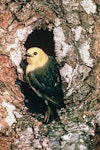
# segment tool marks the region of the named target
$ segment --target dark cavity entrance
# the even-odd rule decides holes
[[[32,47],[38,47],[44,50],[47,54],[51,56],[55,56],[54,53],[54,49],[53,32],[46,29],[46,30],[41,29],[39,30],[35,29],[37,30],[35,30],[30,34],[29,35],[24,45],[26,49],[28,49]],[[21,81],[18,79],[16,80],[16,84],[18,84],[19,85],[21,90],[25,97],[25,102],[24,100],[25,105],[28,109],[29,112],[34,113],[35,113],[35,114],[38,119],[38,114],[42,114],[44,115],[47,108],[45,104],[45,101],[37,96],[31,88],[28,83]],[[26,65],[26,60],[22,60],[22,65],[21,65],[24,71],[25,71]]]
[[[30,33],[24,45],[26,49],[28,49],[32,47],[38,47],[44,50],[48,55],[55,56],[54,53],[54,42],[53,38],[54,34],[53,36],[53,31],[49,31],[48,29],[44,30],[45,29],[41,29],[39,30],[38,29],[34,30],[31,34]]]

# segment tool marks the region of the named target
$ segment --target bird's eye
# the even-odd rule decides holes
[[[37,55],[37,52],[34,52],[34,55]]]

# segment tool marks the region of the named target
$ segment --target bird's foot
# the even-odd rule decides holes
[[[44,122],[47,123],[48,123],[50,119],[51,109],[48,105],[47,110],[44,117]]]

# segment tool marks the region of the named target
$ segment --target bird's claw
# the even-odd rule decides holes
[[[44,117],[44,122],[47,123],[49,122],[50,118],[51,110],[49,106],[48,105],[47,110]]]

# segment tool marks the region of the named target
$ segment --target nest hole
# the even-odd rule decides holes
[[[53,31],[49,31],[48,29],[43,30],[45,29],[41,29],[39,30],[38,29],[34,30],[31,34],[30,33],[24,45],[26,49],[28,49],[32,47],[38,47],[44,50],[47,54],[51,56],[55,56],[54,51],[54,42],[53,38],[54,36]]]
[[[54,43],[53,36],[54,38],[53,31],[49,31],[48,29],[44,30],[44,29],[37,30],[39,29],[37,29],[35,30],[30,34],[29,34],[27,39],[24,45],[26,49],[28,49],[32,47],[38,47],[42,49],[50,56],[55,56],[54,51]],[[21,80],[17,80],[17,84],[20,86],[21,90],[25,97],[25,98],[24,102],[26,107],[27,107],[29,112],[38,114],[36,113],[43,114],[43,116],[46,110],[46,106],[44,100],[38,97],[31,88],[28,84],[28,83],[20,81]],[[25,66],[24,65],[26,66],[24,61],[22,62],[25,64],[21,66]],[[24,68],[25,69],[27,67],[22,67],[25,72]]]

